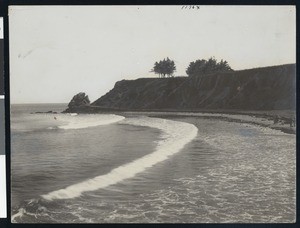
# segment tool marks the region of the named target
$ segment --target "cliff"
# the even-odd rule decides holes
[[[112,90],[91,104],[91,107],[106,109],[137,110],[159,110],[163,109],[190,110],[210,109],[255,110],[294,110],[296,103],[296,64],[283,65],[268,67],[237,71],[226,73],[218,73],[203,75],[195,75],[191,77],[159,78],[142,78],[134,80],[124,80],[117,82]]]

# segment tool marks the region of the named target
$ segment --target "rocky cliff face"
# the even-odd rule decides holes
[[[76,94],[69,103],[68,105],[68,109],[64,111],[67,112],[74,112],[78,110],[84,109],[90,105],[90,101],[88,95],[82,92],[81,92],[77,94]]]
[[[207,109],[230,109],[253,110],[272,110],[295,109],[296,97],[296,68],[295,64],[277,66],[260,68],[224,73],[219,73],[204,75],[196,75],[192,77],[158,78],[142,78],[135,80],[123,80],[116,83],[114,88],[105,95],[94,102],[91,106],[99,106],[103,108],[122,109],[150,109],[176,109],[180,110]]]

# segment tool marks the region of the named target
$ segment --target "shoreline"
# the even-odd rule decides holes
[[[71,112],[91,114],[113,114],[126,116],[143,115],[151,117],[189,117],[210,118],[219,119],[232,122],[245,123],[259,125],[263,127],[267,127],[272,129],[279,130],[285,133],[292,134],[296,134],[296,110],[245,110],[223,109],[213,110],[206,109],[180,110],[169,109],[157,110],[156,109],[150,110],[146,110],[126,109],[128,110],[120,109],[115,109],[105,108],[93,106],[89,106],[85,107],[79,107],[72,110],[66,110],[62,113],[71,113]]]
[[[290,134],[296,134],[296,129],[295,122],[291,122],[295,116],[295,112],[291,111],[287,112],[288,111],[280,111],[278,112],[274,111],[270,112],[262,111],[254,111],[246,112],[248,111],[236,112],[220,112],[222,111],[216,112],[193,112],[171,111],[173,112],[163,111],[158,112],[156,111],[133,111],[117,112],[113,112],[113,114],[117,114],[125,116],[143,115],[151,117],[193,117],[213,119],[218,119],[231,122],[244,123],[252,124],[270,128],[272,129],[279,130],[285,133]],[[274,121],[276,117],[278,121],[276,124]],[[294,124],[292,127],[289,125]]]

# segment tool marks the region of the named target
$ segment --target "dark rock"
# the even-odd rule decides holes
[[[88,97],[84,92],[79,92],[81,93],[76,94],[69,103],[68,105],[68,109],[63,112],[76,112],[76,111],[84,108],[90,105],[90,101]]]
[[[42,112],[38,111],[34,113],[36,114],[57,114],[57,112],[51,111],[51,110],[46,112]],[[30,114],[35,114],[33,113],[32,113]]]
[[[90,103],[90,101],[88,97],[85,93],[81,92],[77,94],[72,98],[72,99],[68,105],[69,108],[84,106],[88,106]]]

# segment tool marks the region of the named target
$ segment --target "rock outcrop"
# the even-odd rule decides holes
[[[288,64],[286,65],[259,68],[223,73],[218,73],[203,75],[195,75],[191,77],[159,78],[142,78],[134,80],[124,80],[117,82],[112,90],[91,104],[93,110],[97,107],[104,109],[135,110],[193,110],[210,109],[259,110],[288,110],[295,109],[296,101],[296,64]]]
[[[68,105],[68,109],[63,112],[73,112],[80,111],[86,108],[86,107],[90,105],[90,101],[88,95],[87,95],[83,92],[79,92],[81,93],[76,94],[69,103]]]

